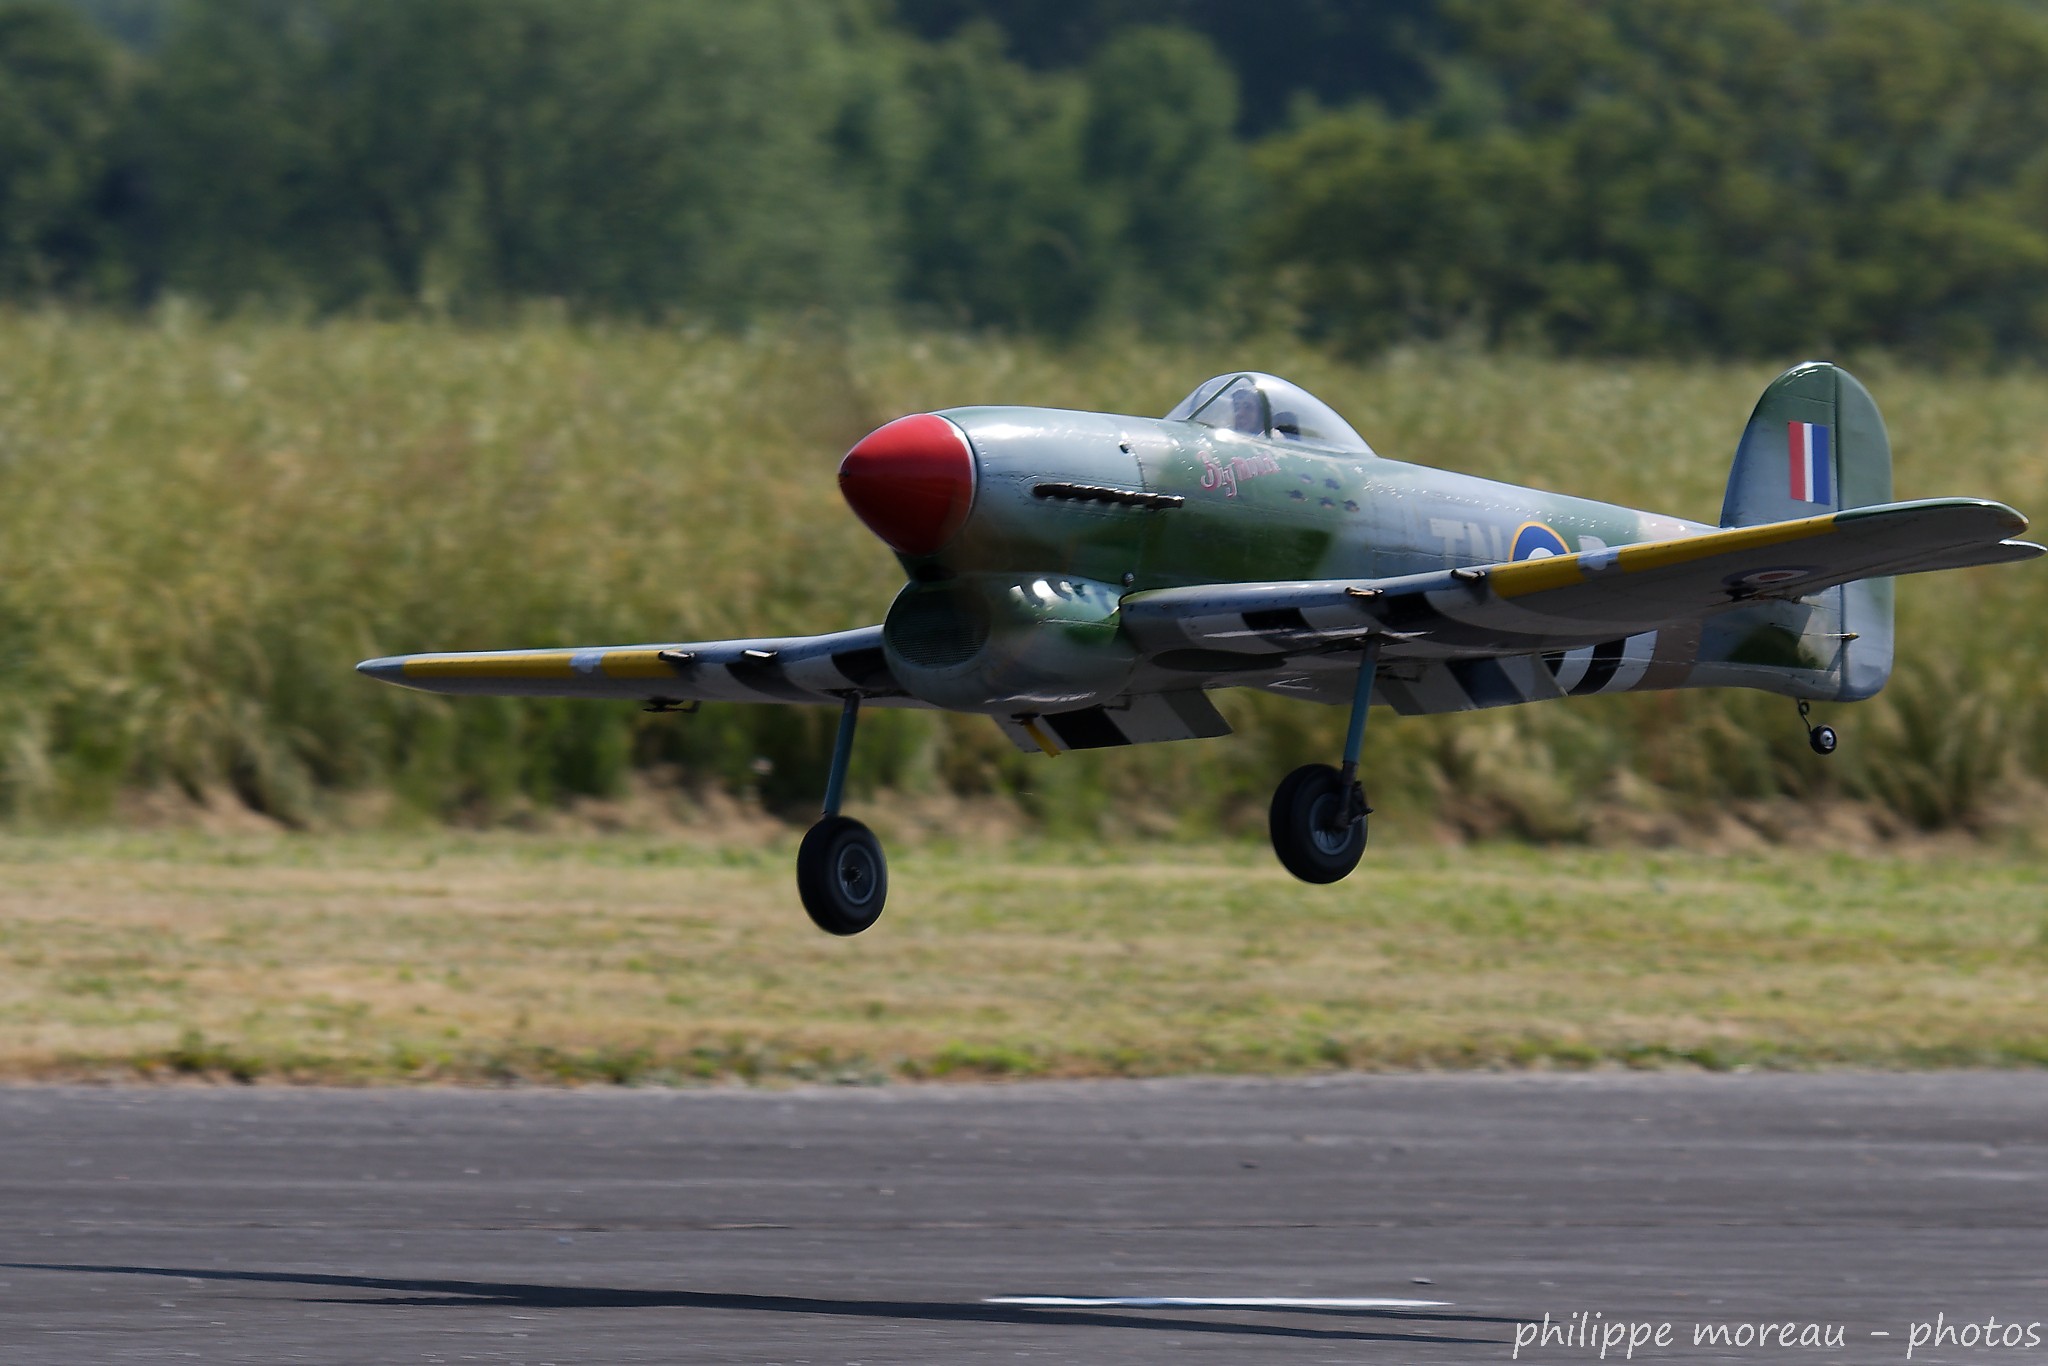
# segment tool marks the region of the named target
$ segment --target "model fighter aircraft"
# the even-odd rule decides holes
[[[1312,883],[1343,879],[1363,854],[1368,807],[1356,770],[1370,705],[1418,715],[1629,690],[1732,686],[1760,689],[1808,702],[1866,699],[1885,685],[1893,660],[1891,575],[2029,559],[2044,549],[2015,539],[2026,519],[1997,503],[1964,497],[1892,503],[1889,440],[1869,392],[1839,367],[1812,362],[1789,370],[1766,389],[1737,447],[1719,527],[1380,458],[1335,412],[1292,383],[1261,373],[1226,374],[1205,382],[1161,419],[1025,407],[973,407],[901,417],[860,440],[839,465],[840,489],[855,513],[896,553],[909,576],[880,625],[810,637],[399,656],[357,665],[368,676],[439,693],[636,699],[659,711],[701,701],[836,704],[842,709],[822,810],[797,855],[800,899],[819,928],[846,936],[873,925],[887,896],[886,863],[874,834],[839,811],[858,713],[863,704],[986,713],[1022,750],[1047,752],[1227,735],[1209,691],[1244,686],[1351,709],[1340,767],[1312,763],[1284,777],[1270,807],[1271,842],[1286,869]],[[1823,755],[1836,747],[1832,729],[1810,725],[1809,742]]]

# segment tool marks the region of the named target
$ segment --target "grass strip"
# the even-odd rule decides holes
[[[689,1083],[1304,1072],[1327,1069],[1642,1066],[2028,1066],[2048,1063],[2048,925],[2038,859],[1996,854],[1617,853],[1501,846],[1375,846],[1359,874],[1333,890],[1294,884],[1255,846],[1019,846],[993,854],[925,848],[897,859],[891,910],[875,932],[849,941],[818,935],[795,904],[786,844],[726,851],[627,835],[581,838],[437,833],[399,836],[48,835],[0,837],[0,1077],[366,1083]]]

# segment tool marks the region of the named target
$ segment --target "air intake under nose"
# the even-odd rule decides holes
[[[945,546],[965,523],[975,495],[976,461],[966,436],[950,420],[931,414],[916,414],[892,421],[860,440],[843,459],[838,475],[842,495],[864,523],[891,548],[905,555],[930,555]]]

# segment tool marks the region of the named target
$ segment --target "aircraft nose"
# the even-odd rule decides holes
[[[964,524],[975,495],[976,463],[966,435],[948,419],[932,414],[918,414],[895,419],[862,439],[845,456],[837,472],[842,495],[861,520],[891,548],[905,555],[929,555],[942,548]]]

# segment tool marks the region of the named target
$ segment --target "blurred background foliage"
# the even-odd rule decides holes
[[[902,581],[899,565],[839,503],[832,471],[847,445],[891,415],[979,399],[1161,413],[1197,379],[1250,358],[1323,394],[1382,449],[1416,461],[1714,519],[1740,427],[1774,362],[1568,360],[1410,346],[1360,364],[1290,338],[1173,341],[1107,332],[1070,342],[793,324],[729,333],[532,317],[484,328],[449,321],[340,319],[317,326],[162,309],[145,323],[59,310],[0,316],[0,809],[18,820],[106,819],[135,791],[231,798],[292,825],[359,819],[520,820],[575,798],[619,796],[637,770],[807,820],[823,787],[832,709],[721,704],[691,716],[649,715],[626,703],[441,698],[370,683],[350,671],[354,660],[401,651],[801,634],[874,623]],[[1781,797],[1860,800],[1900,830],[2009,827],[2048,780],[2048,576],[2024,565],[1901,581],[1899,672],[1877,701],[1823,711],[1846,741],[1831,761],[1811,756],[1788,701],[1739,691],[1590,698],[1442,718],[1376,717],[1367,745],[1376,802],[1478,833],[1579,840],[1625,808],[1650,837],[1717,827],[1734,804]],[[1263,694],[1222,691],[1235,738],[1061,756],[1019,755],[986,718],[876,709],[863,718],[852,781],[867,816],[880,788],[943,812],[982,798],[1063,835],[1257,831],[1278,775],[1338,751],[1345,712]],[[2048,508],[2048,388],[2030,373],[1960,378],[1876,360],[1862,372],[1887,407],[1902,498],[1966,491]]]
[[[1359,353],[1417,337],[1468,336],[1575,353],[1747,355],[1873,347],[1950,363],[2041,352],[2048,341],[2048,8],[2028,0],[1283,0],[658,0],[0,0],[0,290],[128,307],[178,295],[215,309],[430,311],[487,319],[538,299],[586,312],[738,324],[796,307],[1067,336],[1109,322],[1274,328]]]
[[[800,815],[821,784],[830,718],[806,709],[722,707],[683,722],[616,706],[443,700],[368,686],[346,665],[388,651],[819,631],[878,620],[900,572],[836,501],[830,471],[849,443],[899,412],[989,400],[1160,413],[1203,375],[1252,364],[1307,383],[1390,454],[1712,519],[1740,418],[1779,366],[1817,352],[1856,362],[1892,419],[1903,496],[1968,491],[2048,507],[2039,362],[2048,351],[2048,5],[2015,0],[748,0],[0,0],[0,811],[25,819],[103,818],[135,789],[219,793],[293,824],[330,820],[351,793],[390,793],[399,814],[496,819],[668,770]],[[1375,726],[1378,791],[1480,831],[1576,839],[1599,802],[1684,816],[1778,795],[1859,798],[1918,828],[1981,824],[2048,775],[2040,574],[2018,568],[1902,590],[1902,672],[1829,766],[1809,761],[1783,701],[1746,695],[1634,697]],[[1255,828],[1276,774],[1333,750],[1342,716],[1264,696],[1224,695],[1239,740],[1033,761],[976,718],[879,713],[863,726],[857,782],[946,798],[994,796],[1058,831]]]

